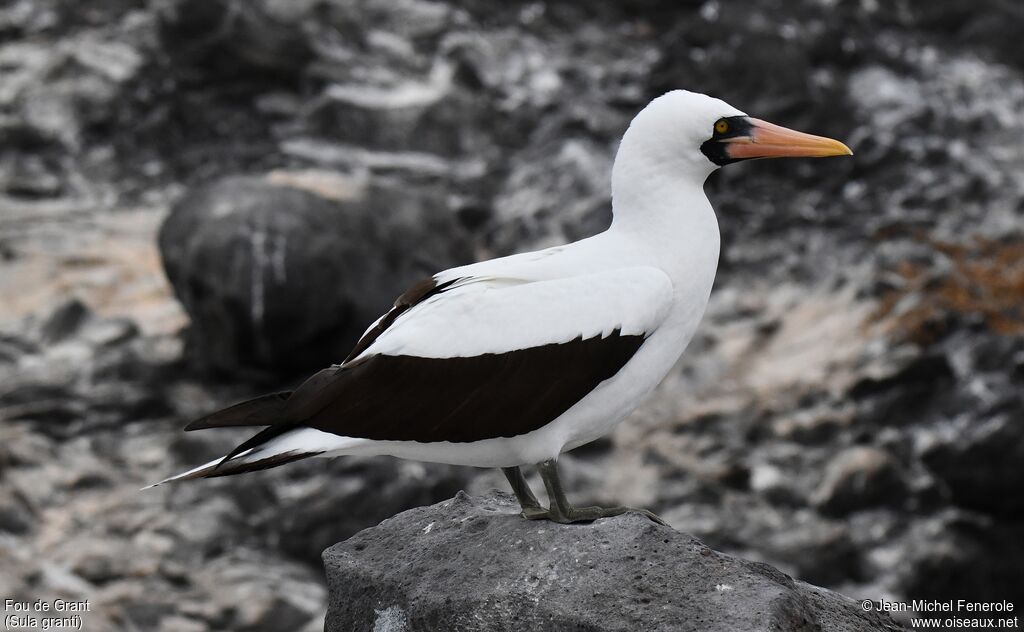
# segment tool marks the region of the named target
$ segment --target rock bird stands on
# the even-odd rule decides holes
[[[709,299],[719,257],[720,237],[716,216],[703,190],[703,182],[718,167],[750,158],[820,157],[852,154],[841,142],[783,128],[751,117],[716,98],[677,89],[654,100],[636,116],[623,136],[612,170],[613,222],[606,232],[574,243],[449,269],[408,289],[388,312],[371,325],[344,362],[318,372],[292,392],[275,393],[232,406],[191,423],[186,430],[236,426],[265,427],[223,458],[163,481],[223,476],[268,468],[313,456],[382,455],[453,464],[502,468],[527,517],[567,523],[617,515],[631,510],[625,507],[573,507],[565,497],[555,464],[560,454],[606,435],[654,389],[676,362],[694,334]],[[544,509],[530,490],[519,466],[537,464],[551,503]]]

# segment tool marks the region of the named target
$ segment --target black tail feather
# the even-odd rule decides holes
[[[237,446],[224,457],[217,466],[218,468],[224,465],[233,458],[245,451],[252,448],[256,448],[281,435],[295,428],[296,424],[280,424],[275,426],[270,426],[262,430]]]
[[[268,469],[321,454],[321,452],[287,452],[252,461],[240,462],[241,461],[227,462],[222,461],[200,477],[206,478],[212,478]]]
[[[185,427],[186,431],[220,427],[251,426],[268,426],[280,421],[282,417],[285,404],[291,394],[290,390],[266,395],[234,405],[191,422]]]
[[[142,489],[147,489],[167,483],[204,478],[212,478],[268,469],[321,454],[321,451],[305,452],[288,451],[288,452],[269,455],[263,458],[257,458],[259,453],[227,462],[212,462],[207,465],[185,473],[170,477]]]

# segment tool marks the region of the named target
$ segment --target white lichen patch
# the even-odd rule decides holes
[[[374,610],[376,616],[374,623],[373,632],[406,632],[408,629],[408,619],[406,613],[398,605],[394,605],[382,610]]]

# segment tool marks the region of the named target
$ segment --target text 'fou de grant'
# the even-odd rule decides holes
[[[5,598],[4,603],[5,611],[24,612],[46,612],[50,611],[61,612],[91,612],[91,606],[88,600],[68,600],[57,598],[50,600],[38,599],[34,601],[21,601],[9,598]]]

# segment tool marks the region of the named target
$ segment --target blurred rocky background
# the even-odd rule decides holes
[[[227,430],[185,435],[180,428],[193,417],[341,360],[355,337],[410,281],[453,264],[562,242],[598,232],[609,222],[608,170],[618,138],[634,112],[659,93],[680,86],[718,95],[759,118],[845,140],[857,154],[849,160],[753,162],[719,172],[707,184],[724,234],[721,267],[708,314],[687,355],[650,402],[611,437],[565,457],[574,499],[646,505],[713,548],[778,566],[793,576],[861,598],[1024,600],[1024,223],[1024,9],[1009,0],[894,2],[820,0],[573,2],[360,0],[1,0],[0,22],[0,595],[27,599],[60,596],[90,599],[89,630],[320,630],[326,601],[320,557],[322,549],[402,509],[446,499],[462,487],[478,493],[505,483],[495,472],[372,458],[303,463],[268,472],[138,492],[140,486],[224,452],[243,436]]]

